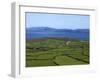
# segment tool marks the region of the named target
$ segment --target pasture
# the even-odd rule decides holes
[[[91,63],[89,61],[89,41],[84,41],[71,39],[63,38],[42,38],[40,39],[26,40],[26,67],[34,67],[49,66],[54,66],[69,65],[82,65]]]

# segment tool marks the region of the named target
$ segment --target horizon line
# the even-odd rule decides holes
[[[88,28],[78,28],[74,29],[68,28],[56,28],[43,26],[36,26],[38,27],[34,26],[32,27],[25,27],[28,28],[41,28],[39,27],[43,28],[47,28],[58,29],[69,29],[73,30],[80,29],[90,29]]]

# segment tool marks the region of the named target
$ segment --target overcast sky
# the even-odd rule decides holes
[[[80,15],[68,14],[64,15],[66,14],[55,14],[41,13],[26,13],[26,27],[48,27],[60,29],[89,29],[89,26],[90,16],[86,15]]]

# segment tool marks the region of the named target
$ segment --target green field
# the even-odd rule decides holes
[[[30,40],[26,40],[26,67],[32,67],[47,66],[53,66],[68,65],[76,65],[89,64],[89,41],[76,40],[72,39],[62,38],[44,38],[42,39],[36,39]]]

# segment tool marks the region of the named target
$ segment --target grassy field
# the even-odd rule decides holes
[[[32,67],[47,66],[53,66],[68,65],[74,65],[89,64],[89,41],[76,40],[72,39],[58,38],[42,38],[44,39],[39,39],[27,40],[26,43],[26,67]]]

